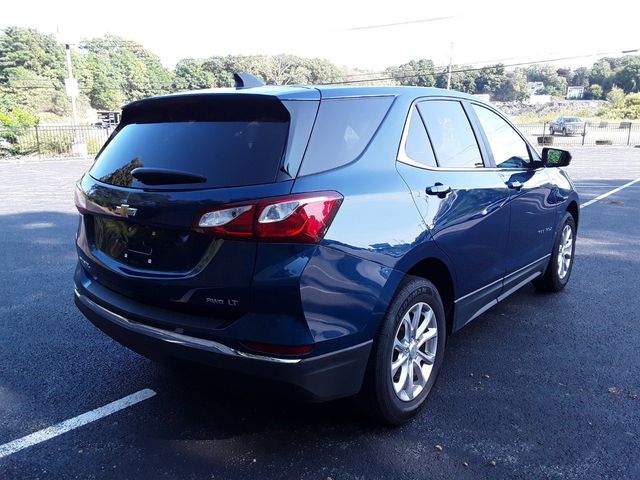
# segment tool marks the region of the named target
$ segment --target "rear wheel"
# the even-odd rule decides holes
[[[556,292],[561,290],[565,287],[569,280],[572,269],[575,249],[576,228],[573,216],[567,212],[564,217],[562,226],[558,232],[554,245],[549,263],[545,272],[542,276],[537,278],[532,282],[539,291]]]
[[[421,278],[408,276],[403,282],[397,292],[386,315],[378,337],[375,341],[367,374],[367,380],[363,393],[373,409],[374,414],[388,424],[399,425],[409,420],[422,406],[435,382],[443,360],[446,335],[446,326],[444,310],[440,296],[435,286],[430,282]]]

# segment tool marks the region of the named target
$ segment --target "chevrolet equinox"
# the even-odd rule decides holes
[[[570,178],[561,168],[572,159],[567,151],[545,148],[540,155],[504,115],[483,100],[461,93],[422,87],[264,86],[247,74],[237,74],[235,88],[186,92],[136,101],[124,106],[121,121],[75,189],[75,203],[81,215],[77,237],[78,264],[75,274],[75,302],[84,315],[100,329],[130,349],[154,359],[180,358],[244,376],[280,383],[309,400],[320,401],[361,394],[381,420],[399,425],[412,417],[427,398],[442,365],[447,337],[529,282],[542,291],[560,291],[571,277],[580,203]]]

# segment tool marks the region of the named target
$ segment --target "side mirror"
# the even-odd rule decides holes
[[[542,162],[545,167],[565,167],[569,165],[571,161],[572,157],[569,151],[558,149],[545,147],[542,151]]]

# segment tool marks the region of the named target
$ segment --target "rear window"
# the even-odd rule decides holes
[[[299,174],[306,175],[324,171],[344,165],[358,158],[366,148],[385,116],[393,100],[391,96],[384,97],[367,97],[321,100],[316,121]]]
[[[235,108],[228,109],[231,105],[210,105],[212,114],[192,108],[167,108],[163,112],[156,107],[140,112],[135,111],[130,114],[129,123],[124,119],[125,123],[100,154],[90,172],[93,177],[108,184],[138,188],[150,187],[131,176],[133,168],[142,167],[176,170],[206,177],[206,182],[191,184],[165,185],[154,185],[153,189],[172,188],[218,188],[275,182],[280,167],[286,146],[289,127],[289,114],[282,105],[263,111],[254,102],[249,108],[236,103]]]

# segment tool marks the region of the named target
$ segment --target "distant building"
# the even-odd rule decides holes
[[[477,97],[482,100],[488,102],[490,102],[490,95],[488,94],[474,94],[473,96]]]
[[[544,89],[544,83],[542,82],[528,82],[528,86],[529,92],[532,95],[536,95],[540,90]]]
[[[581,99],[584,97],[584,93],[585,89],[583,86],[569,86],[567,90],[566,98],[569,99]]]
[[[543,104],[548,103],[552,101],[552,96],[550,95],[531,95],[528,100],[527,103],[532,105]]]

